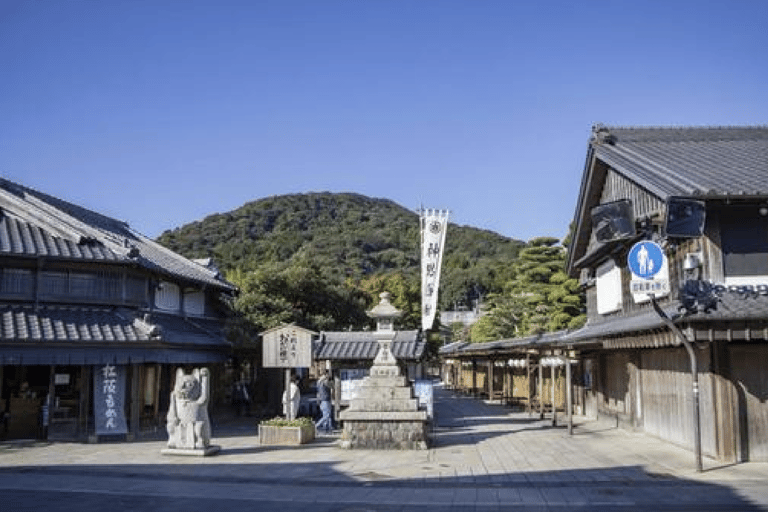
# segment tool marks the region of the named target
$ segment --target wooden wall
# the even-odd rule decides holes
[[[643,420],[642,425],[645,432],[692,450],[695,444],[694,439],[692,389],[692,380],[689,357],[683,348],[669,348],[643,351],[641,358],[642,404]],[[700,350],[696,353],[698,357],[700,400],[701,435],[702,454],[717,456],[715,409],[713,403],[713,378],[709,370],[709,351]]]
[[[730,356],[732,377],[738,405],[738,422],[740,426],[737,431],[742,460],[768,462],[768,345],[761,343],[759,344],[742,344],[730,346]]]

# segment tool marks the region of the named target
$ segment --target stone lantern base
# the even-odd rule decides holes
[[[427,418],[425,411],[417,411],[413,413],[397,412],[366,412],[350,413],[344,421],[344,428],[341,443],[342,448],[361,449],[396,449],[419,450],[428,448]]]
[[[428,445],[428,417],[426,411],[418,410],[418,400],[412,397],[411,387],[407,385],[405,377],[391,375],[391,372],[372,371],[372,375],[366,378],[362,384],[358,397],[352,400],[349,408],[339,415],[344,424],[341,446],[345,448],[372,449],[426,449]]]

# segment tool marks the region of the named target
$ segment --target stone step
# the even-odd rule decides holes
[[[405,376],[367,376],[360,385],[363,387],[383,387],[410,388]]]
[[[352,411],[395,411],[412,412],[418,410],[418,401],[415,399],[382,401],[371,401],[359,398],[351,400],[349,410]]]

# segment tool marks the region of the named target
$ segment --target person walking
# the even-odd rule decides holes
[[[318,431],[324,431],[327,433],[333,430],[331,398],[331,392],[327,372],[324,372],[317,381],[317,393],[316,397],[322,414],[321,418],[317,421],[315,426]]]

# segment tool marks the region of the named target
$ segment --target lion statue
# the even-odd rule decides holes
[[[169,435],[168,448],[193,449],[204,449],[208,447],[210,442],[211,430],[207,407],[209,396],[209,372],[207,368],[196,369],[190,374],[185,374],[183,369],[179,368],[176,373],[175,385],[171,395],[166,427]]]

